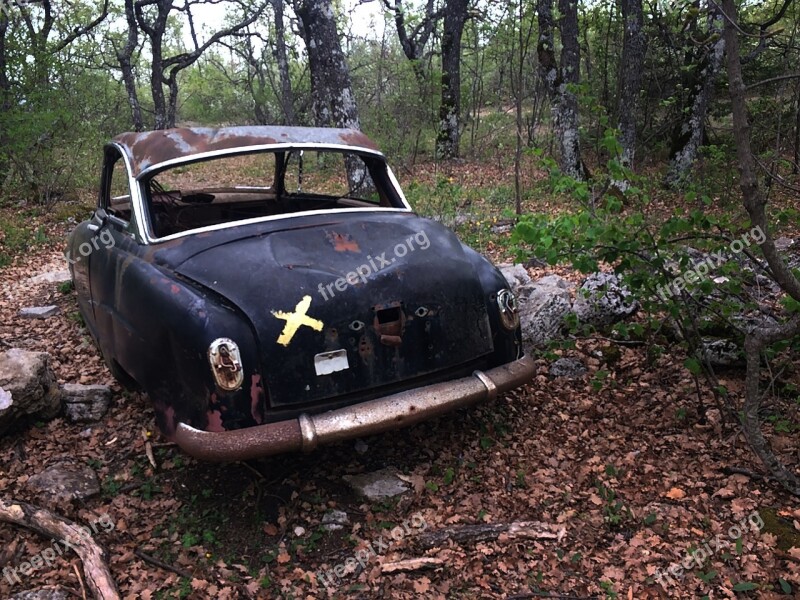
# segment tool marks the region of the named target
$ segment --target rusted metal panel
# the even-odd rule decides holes
[[[304,127],[262,126],[238,126],[222,128],[178,128],[136,133],[132,132],[120,134],[112,140],[119,144],[130,160],[132,175],[136,177],[149,167],[169,161],[189,157],[193,155],[210,152],[269,145],[294,144],[315,144],[348,146],[378,151],[377,145],[362,132],[350,129]]]

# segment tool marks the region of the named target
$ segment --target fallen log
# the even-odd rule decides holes
[[[72,548],[82,561],[86,585],[97,600],[119,600],[120,596],[115,583],[107,565],[107,556],[105,550],[100,546],[85,532],[85,528],[65,518],[27,503],[0,499],[0,521],[10,523],[33,530],[44,536],[64,544],[65,549]]]
[[[427,569],[435,569],[444,565],[445,561],[441,559],[421,557],[386,563],[380,565],[381,574],[389,574],[399,572],[410,572]]]
[[[415,543],[425,549],[444,546],[449,540],[457,544],[497,540],[502,536],[506,539],[561,540],[565,534],[565,528],[556,530],[553,526],[544,523],[531,521],[520,521],[509,523],[460,525],[428,532],[417,535],[414,539]]]

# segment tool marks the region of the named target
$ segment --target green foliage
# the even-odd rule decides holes
[[[0,215],[0,268],[7,266],[17,257],[33,246],[43,244],[48,241],[44,228],[40,226],[35,228],[30,225],[30,217],[34,215],[29,210],[14,214],[7,212]]]
[[[618,497],[615,490],[601,481],[598,480],[595,484],[600,498],[604,502],[603,507],[604,520],[608,523],[611,528],[617,528],[626,520],[632,518],[632,513]]]
[[[651,196],[657,185],[622,168],[614,157],[609,159],[604,177],[594,182],[580,182],[563,175],[552,160],[537,152],[549,174],[549,192],[565,198],[565,209],[557,215],[537,213],[522,215],[511,237],[511,244],[521,262],[532,256],[551,264],[567,263],[582,273],[596,272],[603,265],[610,265],[641,304],[645,317],[635,331],[629,328],[617,329],[618,335],[664,335],[687,342],[689,354],[684,366],[694,375],[702,374],[704,367],[701,357],[695,351],[704,333],[718,331],[736,332],[735,316],[755,308],[755,302],[743,294],[744,287],[754,281],[754,272],[742,268],[743,255],[731,251],[731,244],[749,232],[750,222],[736,214],[715,212],[692,206],[699,198],[702,207],[711,203],[710,199],[690,189],[686,194],[686,204],[667,216],[649,216]],[[616,133],[609,129],[605,135],[609,151],[619,151],[613,143]],[[605,384],[599,372],[592,382],[596,389]],[[746,249],[758,254],[756,243],[750,239]],[[724,257],[710,265],[702,260],[712,260],[714,253]],[[625,181],[624,193],[616,186],[616,181]],[[674,325],[667,329],[665,315]]]

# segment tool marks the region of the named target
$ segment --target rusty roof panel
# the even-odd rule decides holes
[[[123,133],[112,140],[122,146],[129,158],[134,176],[138,176],[149,167],[171,160],[189,157],[201,153],[263,145],[296,144],[316,143],[341,145],[378,150],[377,145],[362,132],[352,129],[272,126],[238,126],[221,128],[180,128],[134,133]]]

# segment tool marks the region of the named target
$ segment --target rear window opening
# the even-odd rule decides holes
[[[221,156],[199,162],[185,163],[160,171],[143,182],[146,202],[153,237],[160,238],[197,229],[251,219],[330,209],[384,207],[404,208],[389,180],[384,162],[377,159],[364,159],[357,154],[329,151],[307,150],[284,150]]]

